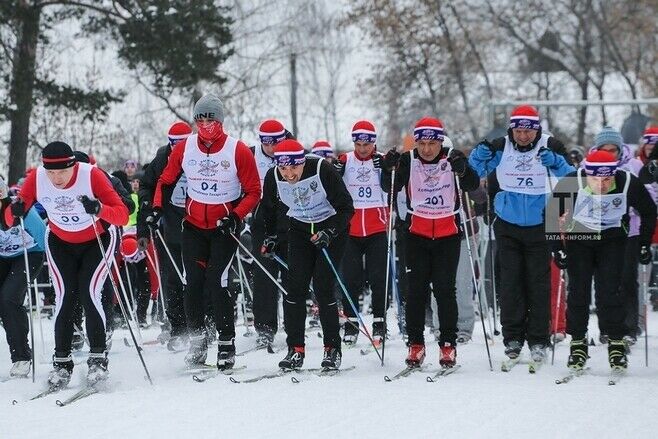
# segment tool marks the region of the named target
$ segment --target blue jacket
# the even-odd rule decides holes
[[[494,203],[494,210],[497,216],[507,222],[520,226],[536,226],[544,223],[545,195],[536,195],[524,194],[500,190],[495,194]],[[469,163],[481,178],[491,174],[489,181],[493,180],[493,185],[498,187],[495,171],[501,160],[505,143],[505,137],[493,140],[488,148],[481,143],[474,148],[469,157]],[[565,159],[566,150],[563,144],[551,136],[548,140],[548,148],[556,153],[557,163],[549,169],[552,177],[559,178],[575,170]],[[533,143],[533,147],[542,135],[540,130],[536,139]],[[487,149],[491,150],[494,154],[493,158],[490,158]]]
[[[24,222],[27,233],[34,239],[36,245],[29,249],[28,252],[43,252],[45,249],[45,235],[46,227],[44,222],[39,215],[37,210],[33,207],[28,212],[24,219]],[[23,247],[19,246],[18,248],[9,250],[6,255],[0,255],[0,258],[11,258],[23,255]],[[18,232],[20,230],[20,226],[15,226],[7,230],[0,232],[0,235],[5,236],[11,234],[12,230],[16,230]]]

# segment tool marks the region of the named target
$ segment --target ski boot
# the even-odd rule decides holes
[[[31,360],[18,360],[20,361],[13,362],[12,366],[10,370],[10,377],[15,378],[25,378],[29,375],[31,368],[32,363]]]
[[[439,361],[440,366],[444,368],[453,368],[456,364],[456,357],[457,353],[456,348],[453,344],[446,342],[447,343],[440,344]]]
[[[627,370],[627,358],[625,350],[626,348],[624,340],[616,340],[610,339],[608,346],[609,364],[613,371],[617,371],[621,372]]]
[[[205,364],[205,362],[207,357],[208,345],[207,337],[204,331],[202,333],[190,337],[190,347],[185,357],[185,362],[189,367],[193,367]]]
[[[358,338],[359,330],[359,322],[357,318],[351,317],[344,323],[344,329],[343,342],[348,346],[352,346],[356,344]]]
[[[320,366],[324,369],[339,369],[341,365],[342,355],[340,348],[329,346],[325,346],[323,359]]]
[[[55,355],[53,358],[53,370],[49,373],[47,382],[49,387],[54,388],[62,388],[67,386],[70,381],[74,365],[71,355],[65,356],[59,356]]]
[[[466,333],[458,334],[458,335],[456,340],[457,344],[467,344],[471,339],[471,335],[470,335]]]
[[[235,347],[234,342],[232,337],[230,340],[218,340],[217,368],[221,371],[225,370],[232,369],[235,363]]]
[[[542,344],[533,344],[530,348],[530,353],[532,361],[536,363],[543,363],[546,358],[546,346]]]
[[[175,336],[171,336],[167,341],[167,349],[172,352],[179,352],[185,349],[187,345],[187,337],[180,335]]]
[[[588,343],[586,338],[576,340],[572,340],[570,344],[570,354],[567,363],[567,367],[571,370],[575,372],[581,371],[584,369],[587,359],[589,358],[588,353]]]
[[[279,366],[281,369],[288,370],[300,369],[303,365],[305,354],[305,346],[288,346],[288,352],[285,358],[279,362]]]
[[[416,368],[421,366],[425,358],[426,354],[425,348],[424,344],[411,344],[409,347],[408,355],[405,361],[409,368]]]
[[[381,346],[382,342],[386,336],[386,331],[384,325],[384,318],[373,318],[372,333],[373,341],[375,346],[377,347]]]
[[[257,329],[258,334],[256,340],[256,347],[267,347],[272,345],[274,341],[274,334],[272,330],[268,327],[262,327]]]
[[[523,343],[519,341],[515,340],[511,340],[505,344],[505,355],[509,357],[510,359],[514,359],[518,358],[520,354],[523,347]]]
[[[85,341],[84,338],[83,334],[77,331],[74,331],[71,343],[71,347],[72,351],[76,352],[81,351],[84,346]]]
[[[90,353],[87,363],[88,367],[87,382],[91,385],[95,384],[99,382],[104,381],[108,378],[108,364],[107,351],[102,353]]]

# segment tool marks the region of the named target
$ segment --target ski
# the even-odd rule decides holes
[[[543,360],[542,362],[537,362],[533,360],[531,360],[528,365],[528,371],[530,374],[534,374],[539,371],[543,364]]]
[[[428,376],[426,377],[426,381],[430,383],[436,382],[439,378],[444,377],[450,375],[454,373],[461,368],[461,365],[456,365],[452,367],[443,367],[437,372],[432,376]]]
[[[197,365],[185,368],[179,371],[180,374],[185,375],[203,374],[204,373],[216,371],[217,369],[216,365],[208,364],[197,364]]]
[[[582,376],[588,369],[589,371],[589,367],[585,367],[584,369],[570,371],[570,373],[559,379],[556,379],[555,382],[557,384],[564,384],[569,382],[575,378],[578,377]]]
[[[94,384],[85,384],[83,388],[67,399],[63,400],[56,400],[55,402],[59,407],[63,407],[72,403],[99,392],[99,390],[96,386],[98,383]]]
[[[372,345],[372,344],[365,348],[360,350],[361,355],[366,356],[376,351]],[[380,343],[376,345],[379,350],[381,347],[381,343]]]
[[[616,385],[626,373],[626,369],[613,369],[610,373],[608,383],[608,385]]]
[[[504,372],[508,372],[512,370],[521,360],[521,356],[520,356],[516,358],[503,361],[501,365],[501,371]]]
[[[192,379],[196,382],[202,383],[206,381],[219,375],[224,375],[228,376],[232,375],[238,371],[246,369],[246,365],[220,371],[216,367],[212,369],[203,370],[196,374],[192,375]]]
[[[430,364],[427,365],[411,367],[408,366],[394,376],[390,377],[387,375],[384,376],[384,382],[391,382],[398,379],[407,377],[412,374],[416,372],[425,371]]]
[[[13,379],[13,377],[0,377],[0,383],[8,382],[9,381]]]
[[[31,401],[39,399],[54,393],[56,393],[65,388],[66,387],[60,386],[48,386],[45,390],[30,398],[29,397],[29,401]],[[11,404],[15,405],[19,402],[17,400],[13,400]]]
[[[326,368],[299,370],[302,372],[308,372],[320,377],[328,377],[335,376],[341,373],[347,372],[355,369],[355,366],[349,366],[351,367],[340,369]],[[294,383],[299,383],[301,382],[296,376],[291,376],[291,381]]]

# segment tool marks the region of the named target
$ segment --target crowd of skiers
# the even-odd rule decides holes
[[[217,369],[232,369],[235,363],[236,294],[233,280],[252,293],[241,312],[253,315],[257,347],[271,348],[279,326],[281,300],[288,352],[278,365],[285,370],[302,368],[305,357],[305,330],[309,308],[319,315],[324,347],[321,368],[340,369],[343,346],[355,346],[361,333],[379,354],[393,328],[386,311],[394,305],[408,346],[407,367],[421,367],[426,355],[425,328],[429,309],[442,369],[457,364],[457,345],[470,341],[477,314],[483,317],[499,307],[506,356],[518,359],[526,342],[533,362],[544,362],[547,348],[571,334],[568,368],[582,371],[588,358],[588,321],[593,291],[602,340],[608,343],[609,363],[615,371],[627,368],[626,348],[645,330],[637,265],[652,262],[651,246],[656,220],[658,127],[647,128],[635,157],[618,132],[608,126],[599,131],[589,152],[568,151],[561,142],[542,130],[537,109],[526,105],[513,109],[506,136],[477,143],[468,154],[453,145],[440,118],[422,117],[413,128],[414,147],[408,151],[378,146],[376,126],[365,119],[355,123],[351,133],[354,150],[337,156],[327,141],[317,141],[309,154],[279,120],[265,120],[258,128],[260,143],[252,147],[225,132],[223,101],[209,93],[196,102],[193,112],[194,128],[184,122],[175,122],[168,131],[168,142],[142,170],[135,161],[127,161],[122,172],[107,175],[87,154],[57,140],[42,149],[42,163],[11,190],[0,180],[2,207],[0,240],[0,313],[11,354],[12,376],[27,376],[32,362],[25,309],[26,289],[46,264],[54,292],[55,350],[48,385],[60,388],[69,382],[74,365],[72,355],[84,316],[86,340],[89,346],[88,380],[93,383],[106,379],[115,303],[124,317],[146,326],[149,304],[161,311],[158,320],[167,322],[160,339],[173,351],[187,350],[184,363],[191,368],[206,364],[209,342],[218,342]],[[369,290],[372,326],[364,324],[360,298]],[[488,253],[479,258],[479,242],[488,235]],[[474,295],[481,304],[474,312]]]

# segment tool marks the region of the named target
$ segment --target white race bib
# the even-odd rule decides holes
[[[454,175],[450,164],[447,159],[441,159],[437,164],[425,164],[415,157],[412,151],[409,182],[409,192],[410,204],[413,215],[425,218],[436,219],[450,216],[456,214],[455,203],[455,192]]]
[[[626,175],[626,180],[622,193],[599,195],[593,194],[585,189],[582,184],[582,169],[578,169],[578,175],[579,189],[576,201],[574,207],[573,219],[592,230],[600,231],[612,228],[621,227],[623,217],[627,212],[627,193],[631,178],[629,171],[624,171]]]
[[[354,152],[349,152],[346,156],[345,171],[343,179],[348,190],[353,199],[354,209],[361,209],[386,207],[387,205],[380,183],[380,170],[375,168],[372,159],[364,161],[359,160],[356,156]]]
[[[280,180],[275,171],[275,176],[280,199],[289,209],[286,215],[303,223],[316,223],[321,222],[336,214],[336,211],[327,199],[327,195],[320,179],[320,167],[323,161],[318,159],[317,172],[312,176],[293,184]]]
[[[547,184],[548,176],[546,167],[542,165],[538,153],[540,149],[546,147],[549,136],[544,133],[533,149],[527,152],[521,152],[515,149],[507,135],[505,145],[501,160],[496,169],[496,176],[501,189],[505,191],[520,193],[531,195],[543,195],[551,191]]]

